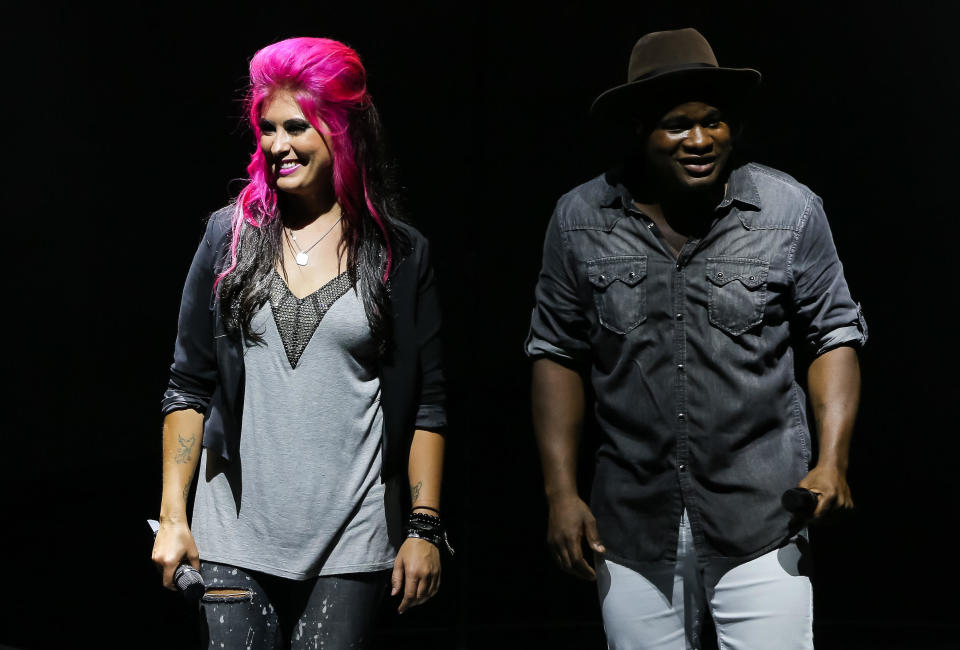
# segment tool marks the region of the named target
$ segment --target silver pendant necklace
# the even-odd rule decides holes
[[[317,241],[312,244],[305,250],[301,249],[296,237],[290,229],[286,229],[288,235],[299,252],[295,256],[296,263],[300,266],[306,266],[309,261],[308,253],[327,236],[342,219],[343,215],[341,215],[334,223]]]

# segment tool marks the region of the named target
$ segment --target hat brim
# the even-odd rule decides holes
[[[621,123],[631,121],[646,108],[666,97],[686,97],[687,101],[721,101],[741,103],[761,81],[761,74],[756,70],[749,68],[699,67],[669,71],[609,89],[596,98],[590,108],[590,115],[600,120]]]

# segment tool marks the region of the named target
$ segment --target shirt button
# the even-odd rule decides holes
[[[680,464],[679,467],[679,469],[681,472],[686,471],[686,465],[684,464]]]
[[[676,366],[678,371],[683,371],[684,369],[684,364],[680,363],[682,364],[677,364],[677,366]]]
[[[677,321],[683,320],[683,314],[681,313],[677,313],[675,316],[676,320],[679,320]]]
[[[599,279],[602,283],[603,282],[606,280],[606,276],[602,274],[600,276],[599,274]]]
[[[677,414],[677,418],[680,420],[684,420],[685,418],[685,414],[681,412]]]

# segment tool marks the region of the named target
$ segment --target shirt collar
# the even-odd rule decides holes
[[[622,170],[617,168],[606,171],[605,178],[606,183],[603,191],[599,197],[599,207],[603,208],[612,209],[629,208],[633,206],[632,196],[620,180]]]
[[[724,209],[736,202],[760,209],[761,205],[758,189],[749,170],[749,165],[743,165],[733,169],[728,178],[726,191],[724,198],[717,207],[718,211]],[[624,184],[616,179],[616,174],[607,173],[607,190],[601,195],[600,208],[623,208],[627,210],[635,210],[632,195]]]
[[[749,165],[742,165],[733,169],[728,178],[725,196],[717,208],[723,209],[735,202],[748,205],[761,210],[759,192],[749,169]]]

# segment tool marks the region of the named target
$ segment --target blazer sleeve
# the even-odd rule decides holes
[[[416,333],[419,352],[420,392],[415,422],[415,428],[437,432],[445,431],[447,424],[445,381],[442,356],[441,327],[441,312],[435,273],[431,262],[428,242],[425,238],[419,243],[420,253],[418,262],[418,295],[416,317]]]
[[[208,221],[206,231],[193,258],[183,290],[179,314],[177,335],[167,388],[162,399],[161,411],[164,416],[173,411],[188,409],[206,413],[218,380],[218,372],[214,331],[215,303],[213,299],[216,259],[223,231],[225,215],[221,212],[213,214]]]

